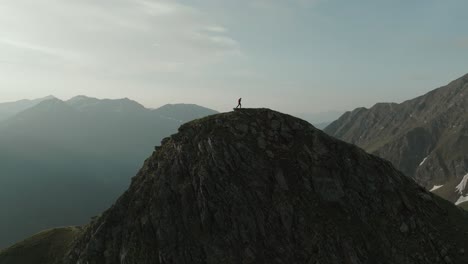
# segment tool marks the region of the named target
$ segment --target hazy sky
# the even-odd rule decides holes
[[[40,97],[51,94],[64,99],[80,94],[103,98],[129,97],[151,107],[180,102],[195,103],[223,111],[235,106],[238,97],[243,97],[245,106],[257,107],[264,106],[290,112],[313,112],[351,109],[358,106],[370,106],[379,101],[400,101],[414,97],[446,83],[468,72],[468,0],[183,0],[1,0],[0,5],[0,101]]]

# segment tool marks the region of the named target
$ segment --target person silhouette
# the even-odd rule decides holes
[[[242,103],[241,105],[242,98],[239,98],[238,100],[238,104],[236,108],[237,109],[238,108],[242,108]]]

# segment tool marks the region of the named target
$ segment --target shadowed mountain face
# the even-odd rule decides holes
[[[176,134],[164,140],[133,179],[130,187],[111,208],[76,234],[72,245],[43,264],[53,263],[62,256],[65,263],[113,264],[252,263],[409,263],[466,263],[468,256],[464,254],[468,248],[468,219],[466,213],[447,202],[429,193],[398,171],[388,162],[351,145],[332,138],[304,121],[266,109],[242,109],[234,112],[212,116],[183,125]],[[4,264],[16,264],[19,259],[10,256],[36,254],[27,240],[0,254],[0,260],[10,257]],[[37,248],[48,241],[35,241]]]
[[[135,102],[127,99],[115,100],[101,100],[80,96],[67,101],[56,99],[46,100],[0,123],[0,207],[4,213],[0,219],[0,249],[12,243],[39,231],[55,226],[74,225],[87,223],[90,218],[109,206],[128,186],[131,177],[152,150],[152,146],[157,144],[165,137],[175,132],[183,120],[177,119],[181,112],[187,111],[185,106],[180,109],[175,106],[172,111],[163,113],[173,118],[162,118],[158,111],[147,109]],[[216,113],[192,104],[193,117]]]
[[[369,109],[361,108],[346,113],[339,119],[324,129],[327,133],[338,138],[357,145],[372,153],[391,161],[400,170],[428,189],[443,186],[438,190],[438,194],[447,199],[458,204],[467,199],[468,190],[463,182],[467,182],[468,166],[468,75],[463,77],[425,95],[400,104],[386,103],[380,103]]]

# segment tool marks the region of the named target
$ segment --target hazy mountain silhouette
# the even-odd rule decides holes
[[[399,104],[391,103],[379,103],[369,109],[361,108],[346,113],[324,130],[331,135],[362,147],[366,150],[390,161],[407,175],[413,178],[420,184],[428,189],[433,189],[443,186],[436,191],[441,196],[458,204],[468,200],[468,190],[466,184],[468,180],[468,74],[444,86],[417,98]]]
[[[128,99],[112,100],[102,100],[80,96],[65,102],[56,98],[44,100],[0,123],[0,206],[5,214],[0,219],[0,248],[45,228],[56,226],[82,224],[107,207],[128,185],[130,177],[149,154],[162,138],[176,131],[180,124],[178,118],[186,113],[188,105],[175,105],[168,111],[164,111],[165,118],[156,110],[147,109],[135,102]],[[193,116],[213,114],[215,111],[194,105],[189,105]]]
[[[7,119],[15,115],[16,114],[25,110],[32,107],[45,100],[56,98],[52,96],[47,96],[47,97],[31,100],[26,99],[14,102],[0,103],[0,121],[2,121]]]
[[[387,161],[369,154],[355,146],[330,137],[302,120],[266,109],[244,109],[233,112],[211,116],[183,125],[177,134],[163,140],[162,144],[146,161],[129,188],[110,209],[84,227],[55,229],[43,232],[0,253],[0,263],[5,264],[33,263],[40,258],[42,264],[66,263],[152,264],[156,263],[189,264],[288,263],[343,263],[384,264],[449,263],[460,264],[468,262],[468,214],[428,192],[397,170]]]
[[[100,99],[83,96],[76,96],[65,102],[80,111],[87,112],[107,112],[128,113],[143,112],[148,110],[144,106],[138,103],[127,98],[114,100],[108,99]],[[178,113],[181,109],[175,109],[174,114]]]
[[[213,114],[213,110],[191,104],[168,104],[154,110],[153,111],[161,117],[186,123],[185,122]],[[195,107],[198,111],[193,111]]]
[[[305,120],[312,124],[316,127],[320,129],[324,129],[326,127],[331,123],[340,117],[344,112],[345,111],[326,111],[328,112],[308,113],[299,113],[294,115]]]

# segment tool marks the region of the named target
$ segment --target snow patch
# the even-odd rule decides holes
[[[429,191],[432,192],[444,186],[445,185],[434,185],[432,189]]]
[[[467,201],[468,201],[468,196],[464,196],[462,195],[455,203],[455,205],[458,205]]]
[[[463,193],[466,188],[468,181],[468,174],[466,174],[463,178],[461,182],[456,187],[456,191],[457,189],[458,193],[463,195]]]
[[[420,162],[419,166],[422,166],[428,158],[428,157],[429,156],[425,157],[421,163]]]

